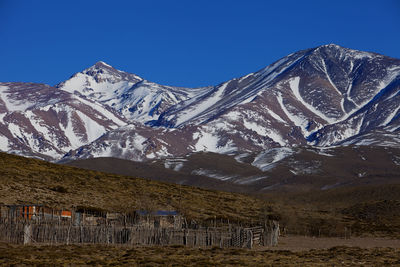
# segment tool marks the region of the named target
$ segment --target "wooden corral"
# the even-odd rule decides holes
[[[146,211],[135,211],[135,223],[139,225],[148,227],[153,228],[171,228],[178,229],[182,228],[183,220],[182,216],[176,211],[166,211],[161,210],[152,212]]]
[[[268,234],[258,227],[254,228],[231,227],[229,230],[225,229],[187,229],[159,228],[140,226],[128,226],[130,227],[101,225],[93,226],[78,226],[58,224],[43,224],[27,223],[19,221],[11,223],[6,222],[0,223],[0,242],[4,242],[20,244],[108,244],[129,245],[133,246],[138,245],[181,245],[193,247],[205,247],[210,246],[247,248],[251,249],[255,246],[273,246],[277,243],[269,243]],[[258,238],[255,238],[258,232]]]
[[[39,205],[1,205],[0,210],[0,242],[16,243],[77,244],[114,244],[137,245],[179,245],[205,247],[209,246],[232,247],[275,246],[278,240],[279,232],[279,223],[275,221],[266,221],[263,226],[245,227],[229,224],[217,227],[202,226],[198,223],[190,224],[176,211],[156,211],[152,212],[142,211],[136,211],[130,214],[105,212],[97,210],[86,210],[82,209],[68,210],[58,210]]]
[[[104,224],[106,223],[106,218],[105,214],[97,214],[89,213],[82,211],[74,211],[74,225],[78,225],[76,226],[83,225],[92,225],[92,226]]]

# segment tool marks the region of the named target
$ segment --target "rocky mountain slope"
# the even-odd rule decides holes
[[[257,72],[226,82],[214,87],[200,89],[190,99],[181,101],[162,112],[157,120],[150,120],[146,123],[154,128],[151,132],[141,126],[131,126],[111,131],[93,143],[83,147],[76,154],[68,155],[77,158],[88,158],[94,155],[98,156],[117,157],[137,160],[181,156],[194,152],[205,151],[229,154],[233,153],[259,151],[280,147],[289,147],[310,144],[324,147],[343,144],[399,145],[398,130],[399,126],[398,113],[400,106],[399,102],[400,61],[377,54],[352,50],[333,45],[328,45],[292,54]],[[143,144],[137,148],[138,143]]]
[[[100,157],[114,157],[138,161],[160,158],[181,157],[191,153],[204,151],[236,155],[279,148],[309,145],[324,147],[355,144],[364,145],[399,146],[400,72],[400,60],[373,53],[352,50],[331,44],[293,53],[254,73],[213,86],[193,89],[164,86],[150,82],[136,75],[117,70],[103,62],[99,62],[54,87],[44,85],[15,83],[1,83],[0,126],[1,150],[57,160],[66,152],[65,159]],[[27,95],[33,104],[25,104]]]
[[[95,140],[104,133],[118,128],[127,124],[127,120],[111,109],[98,103],[44,84],[24,83],[0,83],[0,150],[9,152],[52,160],[62,157],[67,152]]]

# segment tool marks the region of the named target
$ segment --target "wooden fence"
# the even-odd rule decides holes
[[[242,247],[251,248],[256,245],[267,246],[273,246],[277,245],[279,230],[279,224],[275,221],[269,221],[263,226],[248,228],[230,226],[223,228],[176,229],[172,228],[158,228],[142,226],[91,225],[83,225],[77,226],[72,224],[46,223],[33,223],[29,221],[18,221],[2,220],[0,223],[0,241],[4,242],[20,244],[33,244],[37,243],[52,244],[116,244],[133,246],[138,245],[181,245],[195,247],[217,246],[222,247]]]

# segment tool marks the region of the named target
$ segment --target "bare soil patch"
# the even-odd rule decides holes
[[[296,236],[286,236],[281,238],[280,236],[278,246],[270,249],[273,250],[278,250],[301,251],[307,251],[313,249],[328,249],[339,246],[354,247],[365,249],[378,248],[389,248],[400,249],[400,239],[394,239],[375,237],[354,237],[346,239],[344,238],[327,238],[323,237],[319,238],[312,237]]]

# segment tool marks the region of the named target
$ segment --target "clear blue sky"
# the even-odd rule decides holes
[[[320,0],[268,1],[182,0],[153,0],[127,1],[111,0],[107,1],[71,0],[0,0],[0,81],[42,82],[54,85],[100,60],[104,61],[119,69],[134,73],[144,78],[161,84],[194,87],[217,84],[226,80],[253,72],[268,65],[289,53],[323,44],[334,43],[346,47],[380,53],[400,59],[400,1],[392,0],[371,1],[367,0],[327,1]]]

